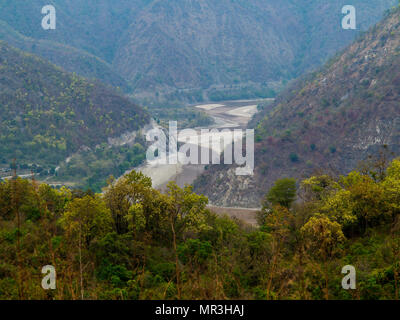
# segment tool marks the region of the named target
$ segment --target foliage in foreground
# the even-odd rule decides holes
[[[313,176],[301,182],[295,199],[295,181],[288,179],[278,181],[268,194],[259,216],[260,228],[250,227],[226,217],[218,217],[207,209],[207,198],[193,193],[190,187],[182,189],[171,182],[165,195],[152,188],[150,179],[139,173],[133,172],[116,181],[112,179],[102,195],[66,189],[56,190],[46,185],[19,179],[0,183],[0,299],[283,299],[394,299],[399,297],[400,239],[398,218],[400,211],[400,158],[378,172],[372,167],[337,178],[326,175]],[[45,291],[41,287],[41,267],[52,264],[57,270],[57,289]],[[357,273],[357,290],[346,291],[341,288],[342,267],[349,264],[355,266]]]

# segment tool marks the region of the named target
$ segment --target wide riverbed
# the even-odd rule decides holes
[[[248,123],[254,114],[257,113],[257,105],[265,100],[241,100],[239,101],[230,101],[211,104],[204,104],[192,106],[194,108],[203,110],[205,112],[214,119],[214,124],[211,125],[205,128],[194,128],[198,133],[202,129],[222,129],[226,128],[233,129],[238,128],[245,129]],[[163,165],[148,163],[137,169],[153,179],[153,187],[158,189],[163,190],[169,181],[175,181],[181,188],[186,184],[192,184],[197,177],[204,171],[204,165],[193,165],[171,164]]]

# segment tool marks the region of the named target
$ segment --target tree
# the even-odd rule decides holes
[[[104,198],[108,207],[111,211],[116,230],[119,235],[129,231],[129,223],[126,217],[128,217],[131,206],[138,203],[142,203],[146,196],[151,190],[152,182],[150,178],[145,176],[140,172],[132,171],[115,182],[113,178],[109,181],[109,184],[105,191]],[[131,215],[131,217],[135,217],[135,215]]]
[[[335,190],[340,188],[339,184],[330,176],[326,174],[322,174],[320,175],[311,177],[302,181],[301,184],[301,192],[300,196],[302,200],[309,202],[322,200],[324,198]]]
[[[289,208],[296,199],[296,180],[292,178],[285,178],[276,181],[273,187],[269,191],[266,197],[266,201],[264,201],[264,206],[267,206],[269,204],[275,205],[279,205],[284,207]]]
[[[387,206],[390,211],[392,218],[393,222],[399,214],[400,216],[400,158],[394,160],[388,168],[387,173],[384,180],[382,181],[381,185],[383,189],[384,195],[384,199],[386,200]]]
[[[208,200],[206,197],[193,193],[191,186],[187,186],[183,189],[179,188],[174,182],[170,182],[167,187],[169,199],[168,200],[169,205],[166,218],[170,226],[172,234],[172,241],[175,258],[176,275],[178,296],[179,300],[181,297],[181,288],[180,273],[178,252],[177,248],[178,238],[184,238],[187,232],[198,232],[207,228],[205,221],[205,213]]]
[[[69,203],[67,208],[60,220],[60,223],[66,233],[67,238],[72,251],[77,250],[78,252],[79,267],[80,293],[81,299],[84,299],[84,278],[83,271],[91,262],[90,258],[85,267],[83,264],[84,257],[83,256],[89,247],[93,239],[102,237],[108,232],[112,230],[112,223],[110,211],[106,207],[103,201],[98,197],[86,196],[82,198],[76,198]]]
[[[263,229],[267,231],[270,234],[272,239],[271,244],[271,250],[272,258],[269,265],[268,272],[268,278],[267,282],[266,295],[267,299],[271,299],[273,297],[272,293],[273,285],[273,281],[276,277],[279,272],[279,264],[283,258],[284,252],[283,252],[285,247],[288,246],[291,230],[291,226],[293,223],[293,216],[289,209],[278,204],[273,207],[271,214],[267,215]]]
[[[327,217],[323,216],[315,216],[310,219],[300,230],[303,238],[306,251],[316,264],[317,266],[321,261],[323,266],[322,270],[325,280],[325,289],[324,287],[326,301],[329,299],[328,277],[327,262],[338,253],[338,245],[344,242],[345,238],[340,224],[331,220]]]

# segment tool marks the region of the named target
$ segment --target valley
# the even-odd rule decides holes
[[[400,36],[399,12],[398,10],[371,29],[351,45],[328,61],[323,67],[295,81],[277,97],[270,109],[265,109],[256,115],[257,120],[254,125],[256,129],[255,174],[251,177],[236,177],[232,168],[213,166],[201,176],[195,185],[195,191],[207,195],[212,203],[223,206],[257,207],[264,196],[276,180],[284,178],[302,179],[317,172],[337,176],[347,173],[359,167],[373,155],[384,153],[389,160],[397,156],[400,150],[399,75],[400,69]]]
[[[261,104],[266,105],[272,103],[274,99],[260,99],[256,100],[246,100],[228,101],[212,104],[192,105],[191,108],[203,110],[209,116],[214,120],[214,123],[206,127],[196,127],[196,131],[203,129],[245,129],[251,119],[258,111],[257,107]],[[167,184],[171,181],[175,181],[178,186],[182,188],[187,184],[191,185],[206,169],[206,165],[200,164],[193,164],[183,165],[179,163],[162,165],[146,163],[137,169],[152,179],[153,187],[162,191],[166,191]],[[256,226],[257,224],[256,214],[259,209],[249,208],[218,207],[211,204],[207,207],[219,215],[226,215],[230,217],[244,222],[249,225]]]
[[[274,99],[262,99],[260,100],[245,100],[221,102],[217,104],[212,104],[194,105],[190,107],[202,110],[212,117],[214,123],[206,127],[201,127],[193,128],[197,131],[204,129],[222,129],[226,128],[233,129],[245,129],[253,115],[257,113],[257,107],[259,103],[272,102]],[[147,163],[137,169],[153,179],[153,187],[164,191],[169,181],[175,181],[181,188],[186,184],[192,184],[195,180],[205,169],[205,165],[200,164],[196,165],[192,164],[185,165],[179,164],[171,164],[163,165]],[[212,141],[212,135],[210,132],[210,138]]]
[[[57,28],[49,32],[42,29],[40,22],[43,0],[15,0],[0,2],[0,38],[21,49],[38,55],[49,60],[68,71],[90,78],[96,78],[132,94],[140,105],[154,105],[182,103],[189,104],[198,102],[273,97],[291,80],[320,65],[330,56],[347,45],[359,34],[381,19],[384,12],[395,4],[397,0],[353,0],[352,4],[357,8],[357,30],[343,30],[341,24],[343,0],[331,0],[322,5],[319,0],[302,1],[284,0],[278,2],[271,0],[233,1],[229,0],[193,2],[189,0],[173,1],[143,0],[130,1],[98,0],[94,11],[90,3],[79,0],[52,0],[57,10]]]
[[[352,0],[351,6],[344,6],[343,1],[255,0],[96,0],[52,0],[54,27],[47,29],[40,23],[42,0],[0,1],[0,300],[171,300],[174,304],[181,300],[394,300],[400,297],[400,0]],[[346,8],[351,7],[351,29],[344,26]],[[246,307],[247,317],[254,312]]]

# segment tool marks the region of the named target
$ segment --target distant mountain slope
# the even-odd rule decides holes
[[[105,61],[112,63],[119,39],[123,36],[130,24],[133,23],[142,8],[149,4],[152,0],[89,0],[85,1],[77,0],[49,0],[45,2],[41,0],[20,0],[6,1],[2,0],[0,3],[0,19],[6,22],[13,28],[20,33],[26,36],[36,39],[49,40],[78,48],[91,53]],[[43,16],[41,12],[42,7],[49,4],[54,5],[56,9],[57,17],[57,25],[56,30],[43,30],[41,26],[41,21]]]
[[[55,41],[87,51],[112,64],[115,69],[133,85],[137,93],[146,92],[150,95],[176,90],[214,88],[224,90],[226,86],[248,86],[254,84],[262,84],[267,87],[298,76],[306,70],[319,65],[328,57],[347,44],[362,30],[379,20],[385,10],[395,4],[397,0],[353,0],[352,4],[357,8],[357,30],[343,30],[340,23],[342,7],[348,3],[343,0],[322,1],[318,0],[301,1],[295,0],[222,0],[218,1],[210,0],[195,1],[191,0],[102,0],[94,1],[68,0],[50,0],[46,3],[55,4],[57,11],[57,29],[50,32],[42,30],[40,10],[44,3],[40,0],[15,0],[0,2],[0,19],[5,21],[23,35],[38,39]]]
[[[79,75],[88,78],[96,78],[115,87],[119,87],[125,91],[130,91],[129,86],[126,80],[115,71],[113,69],[111,65],[90,53],[62,44],[53,41],[45,40],[38,40],[24,36],[12,28],[5,22],[0,20],[0,39],[5,41],[12,46],[37,55],[44,58],[70,72],[75,72]]]
[[[92,83],[73,74],[67,73],[40,58],[13,48],[0,40],[0,159],[3,164],[8,163],[15,157],[19,164],[35,163],[45,167],[54,166],[76,151],[83,147],[92,147],[105,142],[111,137],[118,137],[123,133],[135,131],[139,129],[149,122],[149,116],[145,111],[114,91],[99,83]]]
[[[320,168],[339,173],[345,173],[357,166],[358,162],[385,145],[398,156],[400,152],[400,10],[396,9],[392,14],[347,48],[344,52],[333,59],[321,70],[296,83],[278,98],[271,112],[263,113],[256,129],[256,169],[254,177],[235,177],[233,169],[215,166],[197,181],[197,191],[202,192],[209,196],[212,202],[225,205],[258,205],[261,198],[276,179],[284,177],[300,177]]]

